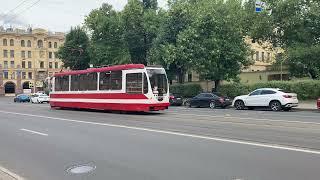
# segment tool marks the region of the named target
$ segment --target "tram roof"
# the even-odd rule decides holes
[[[85,74],[94,72],[98,72],[115,71],[125,70],[134,69],[143,69],[146,67],[142,64],[126,64],[124,65],[117,65],[105,67],[99,68],[89,68],[85,70],[84,70],[66,71],[58,73],[55,73],[54,77],[55,76],[61,76],[70,75],[81,74]]]

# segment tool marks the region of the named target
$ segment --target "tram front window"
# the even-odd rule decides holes
[[[166,74],[164,69],[147,69],[147,71],[149,78],[151,87],[154,94],[158,94],[158,96],[162,96],[166,94],[168,89],[168,84]]]

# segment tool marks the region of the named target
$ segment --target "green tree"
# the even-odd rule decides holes
[[[156,10],[158,7],[158,5],[157,0],[143,0],[142,3],[143,1],[143,5],[145,9],[152,9]]]
[[[194,12],[194,20],[191,26],[179,34],[177,44],[179,55],[191,63],[194,69],[208,80],[213,80],[215,84],[215,90],[217,90],[222,80],[236,79],[240,73],[242,68],[250,64],[249,55],[249,49],[244,40],[244,31],[241,22],[239,19],[242,9],[241,0],[230,0],[226,1],[222,0],[213,1],[209,0],[205,0],[196,5],[200,8]]]
[[[85,19],[85,24],[87,28],[91,34],[91,42],[90,51],[91,63],[97,66],[102,65],[108,65],[128,63],[130,62],[130,57],[128,47],[126,42],[124,38],[124,29],[122,20],[121,13],[115,11],[111,5],[104,3],[101,7],[90,12],[90,13]]]
[[[160,17],[162,17],[161,24],[158,30],[158,34],[157,38],[153,41],[153,46],[149,54],[148,58],[150,62],[160,64],[166,68],[168,76],[170,80],[174,79],[177,74],[179,84],[184,82],[184,76],[187,70],[191,69],[191,64],[190,60],[185,58],[179,54],[182,51],[178,51],[177,42],[178,37],[180,33],[184,30],[191,24],[192,20],[192,14],[190,12],[194,5],[186,0],[176,0],[169,2],[169,10],[166,12],[162,12]]]
[[[254,5],[255,1],[251,0],[245,3],[248,21],[247,24],[249,35],[258,41],[264,41],[266,40],[270,42],[276,47],[282,47],[285,51],[286,63],[289,64],[291,74],[297,76],[303,76],[308,75],[314,79],[320,76],[318,74],[314,74],[320,71],[320,67],[318,62],[310,63],[310,60],[319,61],[317,56],[319,48],[318,47],[319,43],[320,31],[319,32],[320,25],[319,21],[320,17],[320,9],[319,11],[320,2],[313,0],[268,0],[266,1],[270,9],[272,9],[272,13],[267,12],[259,13],[254,13]]]
[[[147,59],[147,55],[149,51],[152,46],[153,39],[157,36],[157,28],[159,25],[159,16],[157,10],[157,1],[153,0],[144,1],[142,2],[138,0],[129,0],[122,13],[123,23],[124,21],[124,27],[125,31],[124,36],[126,40],[131,58],[132,63],[141,63],[147,65],[148,63]]]
[[[58,58],[62,59],[63,64],[64,62],[64,67],[70,67],[70,69],[75,70],[79,70],[88,68],[88,67],[90,60],[88,49],[89,47],[89,39],[86,33],[82,28],[78,26],[78,27],[71,28],[70,32],[66,35],[66,39],[64,45],[60,47],[57,53],[58,57]]]

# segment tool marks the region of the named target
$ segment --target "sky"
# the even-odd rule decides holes
[[[81,25],[86,15],[88,15],[92,9],[98,8],[104,3],[108,3],[112,5],[116,10],[120,10],[124,7],[128,0],[0,0],[0,26],[4,26],[6,28],[11,26],[15,28],[23,28],[25,29],[30,26],[33,28],[43,28],[55,32],[65,32],[69,30],[71,26]],[[159,7],[165,7],[166,3],[166,0],[158,0]]]

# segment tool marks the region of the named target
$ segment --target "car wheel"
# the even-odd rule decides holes
[[[280,111],[281,109],[281,103],[278,101],[274,101],[270,102],[270,107],[272,111]]]
[[[237,100],[235,103],[235,108],[238,110],[243,110],[245,107],[244,102],[241,100]]]
[[[214,102],[210,102],[209,107],[212,109],[216,108],[216,103]]]
[[[185,104],[185,106],[190,107],[191,107],[191,105],[190,101],[186,101]]]

